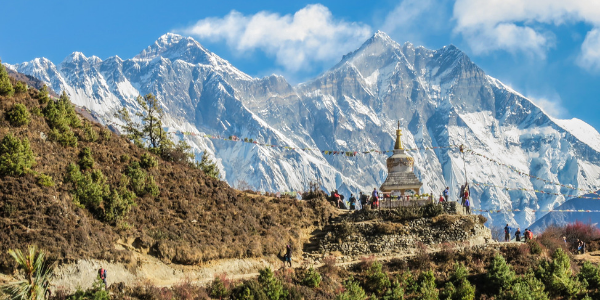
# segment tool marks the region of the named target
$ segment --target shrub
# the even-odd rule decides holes
[[[108,222],[112,224],[116,224],[120,220],[128,214],[131,208],[135,203],[135,194],[128,190],[123,188],[120,193],[117,189],[112,189],[109,196],[105,197],[104,202],[104,212],[103,219]]]
[[[123,163],[125,163],[129,161],[130,160],[130,156],[126,154],[124,154],[120,156],[120,161]]]
[[[79,155],[79,159],[80,158],[78,163],[82,170],[92,169],[94,166],[94,161],[91,150],[89,147],[85,147],[80,151]]]
[[[77,138],[73,132],[70,128],[65,131],[61,133],[62,132],[55,128],[50,131],[48,136],[50,140],[58,142],[60,144],[65,147],[74,147],[74,148],[78,146],[78,142]]]
[[[231,293],[231,299],[250,300],[268,300],[268,299],[261,286],[258,282],[253,280],[249,280],[244,282],[240,285],[233,289]]]
[[[148,176],[148,180],[147,181],[145,190],[146,194],[149,194],[153,196],[154,197],[158,197],[160,193],[159,187],[158,186],[155,181],[153,176]]]
[[[439,297],[439,292],[436,287],[435,278],[433,271],[429,270],[430,271],[422,272],[419,278],[419,287],[418,291],[420,295],[419,299],[426,300],[437,300]]]
[[[43,112],[47,123],[50,127],[51,131],[49,135],[52,140],[58,141],[61,145],[75,147],[77,146],[77,139],[71,129],[72,128],[76,128],[81,126],[81,121],[77,115],[68,97],[64,91],[58,101],[49,101]]]
[[[487,269],[486,279],[489,289],[492,293],[496,295],[502,290],[508,290],[514,281],[516,276],[514,272],[506,262],[503,256],[496,254],[490,263]]]
[[[92,125],[88,122],[85,122],[84,125],[83,131],[85,140],[89,142],[96,142],[98,138],[98,133],[94,130]]]
[[[112,132],[108,129],[103,129],[101,132],[101,134],[102,138],[106,141],[110,141],[110,140],[112,136]]]
[[[212,282],[209,289],[210,291],[210,295],[211,297],[221,299],[228,296],[230,292],[225,282],[220,276],[216,276],[214,280]]]
[[[536,255],[538,255],[542,253],[542,248],[540,244],[537,241],[533,240],[528,240],[527,243],[529,247],[531,254]]]
[[[218,168],[215,162],[212,161],[208,156],[207,152],[205,151],[202,156],[201,161],[195,166],[200,169],[207,175],[216,179],[219,179],[220,173]]]
[[[382,271],[382,265],[379,261],[374,261],[369,268],[366,273],[366,287],[371,291],[378,295],[382,295],[391,285],[390,281],[387,274]]]
[[[463,264],[455,263],[454,266],[454,272],[451,274],[450,279],[447,283],[445,288],[444,293],[446,299],[459,300],[471,300],[475,299],[475,289],[467,279],[468,275],[468,270]]]
[[[588,261],[585,261],[579,272],[578,276],[580,281],[587,281],[589,288],[593,289],[597,289],[600,288],[600,267],[594,265]]]
[[[362,300],[366,299],[366,294],[364,290],[360,287],[359,283],[355,281],[351,276],[349,279],[344,282],[344,292],[340,294],[336,297],[336,300]]]
[[[35,106],[31,109],[31,113],[36,116],[41,117],[43,116],[42,110],[39,107]]]
[[[38,184],[42,186],[51,187],[55,185],[55,184],[51,176],[43,174],[40,174],[38,177]]]
[[[567,254],[562,249],[558,248],[554,253],[550,262],[546,260],[541,260],[536,273],[537,277],[541,279],[552,295],[561,295],[567,297],[573,297],[584,291],[588,287],[585,282],[580,282],[577,277],[574,277],[571,269],[570,260]]]
[[[139,196],[143,196],[146,192],[146,179],[147,175],[145,171],[141,169],[139,163],[134,161],[126,168],[125,173],[129,178],[130,184],[132,191],[136,193]]]
[[[404,298],[404,290],[398,281],[397,280],[392,284],[391,288],[386,291],[382,298],[384,300],[403,300]]]
[[[1,60],[0,62],[0,95],[5,96],[11,96],[14,94],[14,90],[12,85],[10,81],[10,76],[9,78],[8,73],[5,68],[1,63]]]
[[[259,281],[267,298],[273,300],[277,300],[284,297],[285,291],[281,282],[274,275],[270,268],[266,268],[259,271],[258,283]]]
[[[305,271],[304,276],[302,280],[302,284],[309,287],[313,288],[317,288],[321,282],[322,279],[320,274],[313,268],[311,267]]]
[[[27,92],[27,84],[24,83],[20,81],[18,81],[14,86],[15,93],[23,93]]]
[[[495,299],[502,300],[519,300],[523,299],[532,300],[548,300],[548,294],[544,290],[545,286],[540,280],[535,277],[533,273],[528,273],[522,277],[517,279],[510,289],[502,292]]]
[[[574,223],[569,224],[565,226],[564,231],[564,235],[567,239],[567,241],[571,243],[575,243],[578,239],[588,243],[593,240],[600,238],[600,229],[593,224],[589,223],[584,223],[578,220]]]
[[[17,282],[1,286],[2,293],[7,295],[9,299],[45,299],[45,294],[44,283],[49,281],[53,274],[53,268],[48,265],[43,251],[38,251],[36,246],[29,246],[28,251],[24,253],[20,250],[9,250],[8,254],[13,257],[18,267],[24,274],[24,278]]]
[[[50,101],[48,89],[46,85],[44,85],[38,92],[36,96],[37,100],[38,98],[39,103],[43,105],[48,103]]]
[[[12,106],[12,108],[6,112],[6,118],[12,126],[17,127],[28,125],[30,122],[30,114],[25,105],[21,104],[22,103],[18,103]]]
[[[35,162],[34,156],[27,138],[19,139],[15,137],[9,132],[0,142],[0,175],[19,176],[30,170]]]
[[[154,168],[158,166],[158,160],[148,153],[143,153],[140,160],[140,166],[145,169],[150,169]]]

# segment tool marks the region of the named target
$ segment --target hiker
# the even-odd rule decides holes
[[[526,228],[524,232],[524,241],[527,242],[529,238],[529,229]]]
[[[349,209],[352,210],[356,210],[356,201],[357,203],[356,199],[352,193],[351,194],[349,200]]]
[[[291,256],[292,258],[292,250],[290,245],[288,244],[286,248],[286,253],[284,257],[284,268],[286,262],[289,262],[289,267],[292,267]]]
[[[360,196],[359,198],[361,205],[361,209],[365,207],[367,204],[368,199],[367,195],[362,193],[363,192],[360,192]]]
[[[463,196],[465,200],[465,201],[469,199],[470,194],[468,186],[468,184],[467,184],[464,191]]]
[[[444,202],[444,199],[442,195],[440,194],[439,202],[441,203]]]
[[[379,197],[378,192],[376,188],[375,187],[372,193],[372,204],[373,204],[372,208],[376,208],[375,209],[379,207]]]
[[[506,226],[504,228],[505,238],[505,242],[511,241],[510,240],[510,233],[511,229],[507,223]]]
[[[582,240],[581,242],[578,238],[577,243],[577,254],[581,254],[582,250]]]
[[[447,201],[448,203],[449,193],[449,187],[445,187],[447,188],[443,191],[443,195],[446,203]]]
[[[103,282],[105,286],[105,291],[107,288],[107,281],[106,276],[107,278],[107,273],[106,269],[105,269],[101,267],[99,271],[99,275]]]
[[[515,233],[515,238],[516,242],[520,242],[521,240],[521,233],[520,228],[517,228],[516,232]]]
[[[469,214],[471,214],[470,207],[470,202],[468,198],[466,198],[465,201],[465,205],[464,205],[466,209],[466,213]]]
[[[340,195],[339,195],[337,190],[336,189],[333,193],[333,197],[336,202],[337,209],[338,208],[340,208],[341,199]]]
[[[461,205],[464,205],[465,201],[464,193],[465,191],[465,185],[463,185],[465,184],[461,185],[460,190],[459,197],[461,200]]]
[[[563,238],[563,242],[564,242],[566,248],[568,249],[569,248],[568,245],[567,241],[565,236],[561,237]]]
[[[353,201],[354,205],[354,209],[357,211],[362,209],[361,201],[355,197],[351,194],[351,199],[349,200]]]

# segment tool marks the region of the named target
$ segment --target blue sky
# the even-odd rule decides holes
[[[294,1],[109,1],[42,1],[23,0],[2,3],[3,16],[0,21],[0,58],[6,63],[17,63],[44,56],[57,64],[74,51],[81,51],[87,56],[96,55],[103,59],[115,55],[130,59],[166,32],[176,32],[192,36],[209,49],[250,75],[259,76],[277,73],[296,83],[315,76],[336,64],[344,54],[355,49],[378,29],[384,31],[401,44],[407,41],[433,49],[452,44],[460,48],[488,74],[499,79],[521,93],[531,98],[553,116],[563,118],[579,118],[600,129],[600,6],[598,0],[515,0],[493,1],[463,0],[420,0],[324,1],[316,2]]]

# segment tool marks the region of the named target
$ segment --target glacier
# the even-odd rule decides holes
[[[130,60],[114,56],[104,60],[75,51],[57,66],[44,57],[6,67],[36,77],[57,92],[66,91],[76,105],[87,107],[104,124],[118,123],[113,113],[122,106],[133,112],[139,109],[134,97],[150,93],[156,95],[165,111],[165,127],[170,132],[191,132],[197,135],[173,135],[178,139],[185,139],[198,157],[205,151],[215,158],[224,179],[233,187],[248,187],[267,192],[304,191],[314,181],[327,191],[335,189],[346,195],[379,187],[386,177],[385,155],[372,152],[350,157],[298,149],[307,148],[340,151],[390,150],[393,146],[397,121],[401,122],[404,146],[421,150],[409,152],[415,159],[415,173],[424,183],[421,193],[439,194],[448,185],[455,200],[460,184],[470,181],[474,209],[501,210],[495,213],[484,213],[493,225],[505,224],[525,227],[543,216],[543,211],[559,206],[571,197],[600,188],[600,134],[592,127],[579,119],[563,120],[552,118],[530,100],[489,75],[471,61],[465,53],[452,45],[433,51],[407,43],[400,45],[380,30],[356,50],[344,56],[339,63],[316,78],[294,86],[278,75],[256,78],[247,75],[191,38],[171,33],[165,34]],[[265,144],[290,146],[299,150],[294,150],[206,138],[203,134],[248,137]],[[461,144],[486,158],[448,146]],[[546,182],[518,173],[505,166],[511,166]],[[538,193],[534,190],[557,194]]]

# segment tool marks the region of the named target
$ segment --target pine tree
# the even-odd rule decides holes
[[[508,290],[515,279],[516,275],[511,269],[509,265],[506,262],[503,256],[498,253],[493,259],[488,267],[488,272],[486,275],[487,282],[489,286],[491,292],[496,295],[502,290]]]
[[[197,167],[200,169],[207,175],[214,178],[219,179],[220,173],[218,168],[215,162],[212,161],[208,156],[207,152],[205,151],[200,162],[201,163],[197,163]]]
[[[539,265],[536,271],[537,275],[541,279],[552,295],[561,295],[567,297],[573,297],[583,292],[587,289],[587,282],[585,281],[581,282],[576,276],[573,276],[573,271],[571,270],[570,259],[566,253],[561,248],[557,248],[552,257],[552,261],[542,260]]]
[[[19,139],[8,132],[0,142],[0,175],[20,176],[30,169],[35,162],[35,158],[31,149],[29,141],[27,138]]]
[[[5,68],[0,61],[0,95],[5,96],[13,96],[14,92],[14,90],[12,84],[11,84],[9,75]]]
[[[419,292],[420,296],[419,299],[426,300],[435,300],[439,299],[439,292],[436,287],[435,278],[433,271],[429,270],[429,271],[421,273],[419,280],[420,284],[419,285]]]

